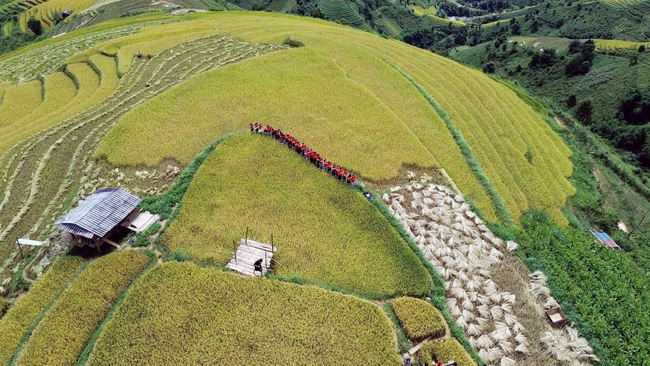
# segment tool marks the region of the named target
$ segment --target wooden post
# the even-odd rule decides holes
[[[235,263],[238,264],[237,261],[237,254],[236,256],[237,249],[237,245],[235,240],[233,240],[234,255]]]
[[[18,242],[18,241],[17,239],[16,244],[19,249],[21,255],[21,259],[25,260],[24,259],[24,257],[21,246],[20,245]]]

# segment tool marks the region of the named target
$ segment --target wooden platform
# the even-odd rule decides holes
[[[241,240],[232,260],[228,263],[226,267],[241,274],[252,276],[256,275],[259,276],[259,272],[254,273],[254,262],[262,258],[262,263],[263,275],[269,270],[274,253],[278,249],[272,246],[272,245],[251,240],[241,239]]]

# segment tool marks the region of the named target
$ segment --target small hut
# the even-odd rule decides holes
[[[106,243],[118,248],[118,244],[108,239],[118,228],[123,227],[139,232],[147,228],[140,226],[135,230],[131,224],[138,221],[138,216],[145,215],[149,218],[146,223],[149,227],[154,221],[150,217],[158,217],[147,212],[141,213],[136,208],[142,199],[120,188],[101,188],[89,196],[76,207],[59,219],[56,223],[58,229],[70,233],[73,238],[72,244],[79,246],[85,246],[96,247],[99,251],[101,244]]]

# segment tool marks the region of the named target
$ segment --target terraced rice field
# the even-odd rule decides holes
[[[0,56],[0,80],[8,80],[19,82],[35,79],[40,75],[45,75],[53,72],[63,66],[66,59],[82,51],[109,40],[138,32],[144,26],[148,20],[159,20],[159,15],[154,16],[138,17],[128,20],[133,23],[135,19],[145,22],[141,24],[126,25],[118,26],[114,24],[105,24],[101,26],[87,29],[72,35],[68,35],[52,39]]]
[[[404,31],[395,20],[390,18],[384,17],[378,18],[376,22],[389,36],[393,37],[397,37]]]
[[[8,149],[0,159],[4,179],[0,185],[1,196],[0,205],[0,239],[0,253],[3,259],[16,257],[16,250],[13,244],[18,237],[37,237],[49,233],[50,225],[57,219],[77,184],[84,181],[86,176],[94,167],[89,157],[99,141],[121,116],[140,103],[199,73],[276,50],[279,46],[244,43],[227,36],[213,36],[192,41],[158,54],[151,60],[137,62],[132,71],[117,82],[114,59],[110,58],[113,70],[108,69],[110,62],[103,56],[94,56],[90,58],[105,77],[101,77],[85,62],[67,66],[71,73],[78,76],[79,91],[71,103],[79,102],[78,108],[73,115],[59,123],[34,134],[30,139],[22,141]]]
[[[200,19],[217,18],[222,30],[255,42],[280,42],[288,34],[335,62],[355,81],[391,109],[390,117],[401,135],[412,134],[409,140],[416,138],[422,143],[401,144],[411,149],[427,148],[430,155],[394,150],[390,154],[400,153],[411,157],[404,159],[391,158],[390,166],[376,167],[388,163],[378,156],[336,156],[330,140],[309,139],[317,130],[301,133],[307,143],[311,143],[365,178],[376,180],[389,179],[395,176],[399,165],[417,161],[419,165],[431,166],[432,157],[445,168],[464,194],[473,199],[491,220],[495,218],[494,209],[481,186],[466,166],[454,167],[461,159],[453,159],[454,164],[445,162],[448,147],[454,145],[444,128],[425,128],[430,125],[443,126],[429,102],[436,101],[452,123],[459,129],[516,223],[521,213],[531,208],[546,209],[558,223],[567,223],[559,209],[575,191],[566,178],[571,175],[570,151],[538,115],[510,90],[494,82],[478,71],[468,69],[448,60],[398,42],[381,39],[372,35],[314,20],[304,20],[273,15],[242,14],[234,16],[214,15],[193,17]],[[261,120],[282,127],[296,118],[305,119],[305,114],[301,109],[299,115],[289,114],[295,98],[302,98],[288,90],[286,95],[273,91],[284,85],[262,86],[232,82],[237,67],[225,72],[216,72],[201,80],[195,80],[132,112],[103,142],[98,152],[117,164],[154,164],[169,156],[175,156],[186,162],[210,141],[227,132],[244,128],[250,121]],[[272,104],[284,106],[277,112],[260,116],[246,111],[230,114],[231,104],[256,103],[255,99],[233,100],[231,96],[229,107],[218,108],[206,97],[203,102],[193,89],[209,78],[214,83],[230,83],[228,88],[212,87],[215,92],[227,95],[234,86],[238,95],[258,95],[263,92],[272,97]],[[156,122],[167,126],[161,132],[173,136],[183,129],[195,126],[199,115],[214,115],[215,119],[200,122],[210,126],[214,136],[195,134],[198,143],[185,139],[183,146],[175,147],[138,126],[152,113],[157,115]],[[388,99],[390,83],[372,76],[373,72],[405,86],[397,101]],[[158,113],[162,101],[187,95],[186,102],[177,104],[176,109]],[[423,89],[414,102],[404,96],[417,96],[418,92],[397,70],[387,71],[393,66],[398,67]],[[134,135],[150,148],[130,155],[127,144],[131,147]],[[307,94],[313,88],[311,77],[299,80]],[[384,145],[388,136],[384,131],[371,139]],[[360,69],[361,59],[372,61],[375,68]],[[366,146],[355,151],[387,152],[387,147],[369,150]],[[406,104],[417,105],[419,110],[407,111],[399,107]],[[330,115],[313,114],[312,119],[323,118],[332,120]],[[256,80],[272,77],[259,70]],[[405,117],[409,114],[420,116],[413,121]],[[177,124],[179,120],[193,121],[187,125]],[[341,128],[336,123],[324,127]],[[308,99],[303,107],[312,108]],[[445,145],[433,143],[442,140]]]
[[[595,43],[597,49],[604,50],[629,49],[638,49],[643,44],[646,48],[650,48],[650,42],[637,42],[617,40],[596,40]]]
[[[23,31],[27,30],[26,24],[30,17],[33,16],[41,22],[46,30],[52,27],[56,24],[53,14],[55,12],[62,12],[65,10],[70,10],[74,13],[77,13],[92,5],[94,0],[48,0],[32,8],[31,8],[21,15],[20,20],[20,26]]]
[[[274,12],[289,13],[296,9],[298,5],[296,0],[274,0],[269,4],[268,9]]]
[[[343,24],[352,26],[370,31],[372,30],[365,22],[364,18],[344,0],[319,0],[318,5],[327,19],[337,21]]]
[[[643,4],[649,2],[646,0],[599,0],[602,2],[606,4],[610,5],[614,7],[621,8],[639,5],[639,4]]]
[[[437,25],[446,25],[450,23],[455,26],[465,26],[465,22],[443,18],[437,16],[437,9],[433,6],[425,9],[419,6],[410,6],[414,14],[419,17],[426,17],[432,24]]]
[[[375,305],[366,301],[316,288],[243,277],[187,263],[172,262],[157,267],[149,272],[137,283],[100,336],[89,360],[88,365],[128,365],[161,364],[170,365],[208,364],[309,364],[332,365],[343,363],[357,365],[401,365],[400,359],[393,344],[393,337],[387,316]]]
[[[4,365],[9,364],[20,346],[30,327],[52,303],[75,277],[84,264],[85,260],[75,257],[69,257],[65,256],[58,259],[30,290],[27,294],[18,301],[0,321],[0,362]]]
[[[554,48],[559,51],[563,51],[567,49],[571,41],[570,39],[557,37],[544,37],[540,38],[528,37],[511,37],[510,40],[522,43],[530,47],[539,49],[544,48]],[[637,42],[618,40],[613,40],[597,39],[594,40],[597,50],[606,51],[620,49],[638,49],[640,45],[645,45],[646,47],[650,47],[650,42]]]
[[[247,135],[231,138],[221,143],[202,165],[186,193],[180,215],[167,230],[163,244],[169,251],[182,250],[195,260],[223,266],[232,258],[233,240],[238,242],[249,228],[251,236],[268,243],[272,234],[277,251],[274,257],[278,262],[273,272],[280,276],[298,275],[308,282],[332,285],[357,293],[379,297],[393,296],[397,294],[425,295],[431,287],[429,275],[397,233],[362,195],[312,165],[270,137],[259,135]],[[253,210],[250,202],[256,202]]]
[[[34,330],[25,347],[17,358],[15,365],[67,365],[74,364],[81,354],[88,340],[104,318],[109,309],[113,306],[117,299],[149,263],[151,259],[144,254],[133,250],[128,250],[113,253],[95,260],[77,277],[47,312]]]

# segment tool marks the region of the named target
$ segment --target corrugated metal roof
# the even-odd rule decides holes
[[[103,188],[97,190],[83,201],[75,208],[59,219],[56,223],[59,229],[73,234],[91,238],[95,235],[101,237],[116,226],[130,214],[136,207],[140,203],[141,199],[120,188]]]

